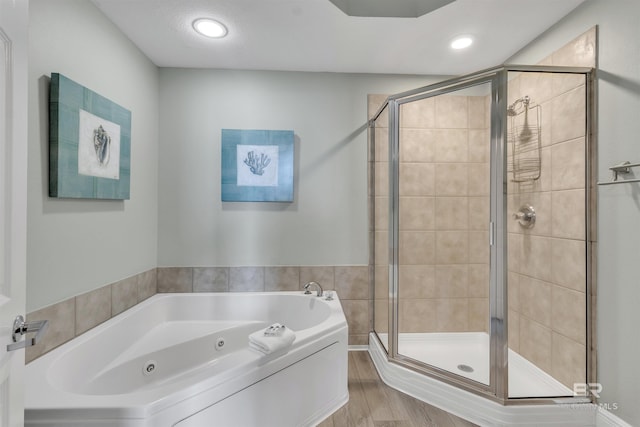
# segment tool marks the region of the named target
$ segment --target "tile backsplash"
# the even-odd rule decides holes
[[[230,267],[158,267],[157,272],[157,293],[184,292],[251,292],[292,291],[301,290],[305,283],[312,281],[320,283],[324,290],[335,290],[339,296],[349,325],[349,345],[366,345],[368,341],[368,334],[371,329],[370,318],[370,297],[369,266],[252,266]]]
[[[324,290],[334,290],[339,294],[349,327],[349,345],[367,345],[370,330],[369,271],[367,266],[252,266],[248,267],[158,267],[32,312],[27,315],[27,321],[49,319],[50,326],[42,341],[26,350],[26,363],[30,362],[44,354],[132,307],[157,293],[284,291],[300,291],[306,282],[313,281],[320,283]]]
[[[25,358],[28,363],[55,348],[74,338],[155,294],[157,287],[157,272],[155,268],[122,280],[43,308],[27,314],[27,321],[44,320],[49,320],[49,328],[40,343],[26,349]]]

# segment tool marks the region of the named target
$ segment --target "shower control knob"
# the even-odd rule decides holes
[[[513,214],[514,219],[518,220],[521,227],[526,228],[531,228],[535,225],[536,217],[536,213],[534,208],[529,204],[525,204],[520,207],[518,212]]]

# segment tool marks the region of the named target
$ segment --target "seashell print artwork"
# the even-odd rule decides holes
[[[81,175],[97,177],[109,179],[119,179],[120,159],[120,148],[121,130],[120,126],[115,123],[103,118],[80,109],[79,114],[78,143],[78,173]]]
[[[93,139],[95,151],[100,165],[104,166],[109,163],[110,156],[111,138],[101,124],[97,129],[94,130],[94,137]]]
[[[123,107],[58,73],[51,73],[49,96],[49,196],[61,198],[119,200],[130,200],[131,164],[131,112]]]

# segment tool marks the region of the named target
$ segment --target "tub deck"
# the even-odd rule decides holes
[[[25,425],[54,427],[79,423],[89,426],[125,426],[129,427],[209,425],[202,417],[218,420],[217,425],[243,405],[254,407],[270,402],[275,409],[296,400],[301,386],[327,398],[302,400],[289,421],[284,420],[280,409],[272,414],[274,426],[293,422],[297,425],[312,425],[347,401],[347,325],[338,299],[330,301],[296,292],[246,294],[159,294],[34,361],[27,366],[26,379],[28,390],[25,406]],[[275,322],[283,323],[296,333],[296,339],[290,348],[278,354],[266,355],[248,348],[248,335]],[[264,407],[259,420],[247,420],[243,425],[268,425],[270,407]]]

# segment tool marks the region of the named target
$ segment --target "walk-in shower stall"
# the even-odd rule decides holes
[[[386,353],[389,362],[503,404],[589,401],[587,384],[591,381],[591,313],[592,175],[590,165],[593,157],[591,137],[592,69],[543,66],[502,66],[399,94],[370,97],[370,201],[374,304],[373,335]]]

